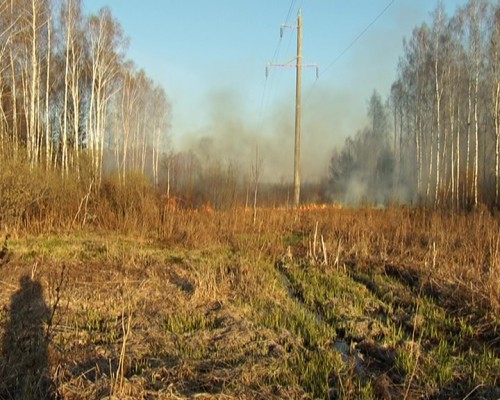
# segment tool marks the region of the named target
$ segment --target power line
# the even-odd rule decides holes
[[[324,69],[322,74],[338,62],[356,43],[363,36],[386,12],[395,2],[397,0],[391,0],[381,12],[371,21],[369,25],[367,25],[363,31],[359,34],[355,38],[328,66]]]
[[[367,32],[387,11],[397,0],[391,0],[377,16],[363,29],[337,57],[329,64],[323,69],[309,91],[307,98],[308,99],[311,92],[320,77],[340,60]]]
[[[285,24],[288,24],[289,18],[290,18],[293,7],[295,4],[296,0],[292,0],[291,4],[290,5],[289,12],[288,10],[287,16],[285,20]]]
[[[260,110],[261,118],[262,120],[262,116],[264,105],[266,98],[266,94],[268,87],[268,81],[267,76],[265,81],[262,95],[261,100]],[[273,56],[271,60],[272,63],[276,62],[279,55],[282,43],[282,37],[281,34],[276,47]],[[285,21],[285,25],[287,24],[290,18],[296,2],[296,0],[291,0],[291,2],[287,14]],[[274,85],[274,73],[270,78],[269,91],[271,91]],[[287,52],[290,45],[290,39],[287,46]]]

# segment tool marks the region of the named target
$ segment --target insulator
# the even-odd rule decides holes
[[[316,66],[316,79],[319,79],[319,68],[320,67]]]

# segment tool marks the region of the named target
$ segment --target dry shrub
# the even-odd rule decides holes
[[[82,165],[78,174],[74,173],[63,176],[59,170],[45,167],[42,163],[30,166],[24,150],[8,151],[4,149],[1,155],[2,162],[0,170],[0,225],[6,225],[8,230],[36,234],[73,228],[81,204],[81,200],[85,195],[92,179],[82,157]]]
[[[65,230],[78,228],[81,224],[83,218],[88,217],[86,214],[87,210],[81,210],[82,199],[86,196],[87,187],[90,184],[82,179],[78,180],[71,177],[62,178],[57,172],[52,171],[45,175],[46,189],[44,196],[34,203],[29,212],[30,228],[26,230],[31,233],[36,234],[56,230]]]
[[[16,224],[19,222],[23,212],[29,204],[31,187],[29,180],[29,170],[25,165],[14,160],[5,160],[0,171],[0,215],[1,221],[5,224]]]
[[[147,231],[148,229],[157,225],[159,213],[155,192],[153,186],[147,178],[138,173],[130,173],[127,177],[125,183],[122,183],[116,174],[104,179],[101,188],[99,201],[96,205],[96,213],[98,220],[98,224],[102,227],[112,229],[118,229],[126,231],[136,230],[141,231]]]
[[[130,173],[125,183],[121,183],[117,175],[103,178],[101,187],[92,175],[86,160],[82,158],[79,172],[73,172],[63,176],[60,171],[39,166],[30,167],[23,155],[16,158],[5,158],[0,169],[0,227],[5,224],[9,229],[37,234],[47,232],[81,228],[88,225],[127,232],[132,231],[146,232],[158,226],[159,214],[159,204],[156,192],[149,180],[139,173]]]
[[[37,167],[30,168],[26,163],[12,158],[3,160],[0,170],[0,225],[4,224],[15,230],[26,229],[30,228],[30,221],[33,214],[40,206],[47,194],[48,186],[46,175]],[[39,214],[35,216],[39,219]]]

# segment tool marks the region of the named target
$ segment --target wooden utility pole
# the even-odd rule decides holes
[[[299,11],[297,21],[297,51],[296,74],[296,97],[295,120],[295,140],[294,163],[294,205],[297,209],[300,203],[300,158],[301,136],[301,104],[302,82],[302,17],[300,9]]]
[[[269,63],[266,68],[266,75],[267,77],[269,67],[294,67],[296,70],[296,93],[295,116],[295,138],[294,161],[294,207],[298,207],[300,203],[300,190],[301,186],[300,179],[300,161],[301,139],[301,105],[302,83],[302,67],[312,67],[316,68],[316,76],[317,78],[319,73],[317,64],[303,64],[302,59],[302,19],[301,10],[299,10],[296,26],[284,25],[281,26],[281,37],[283,34],[283,28],[297,29],[297,54],[294,65],[291,61],[284,64],[277,64]]]

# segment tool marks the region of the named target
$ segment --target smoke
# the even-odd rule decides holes
[[[390,174],[379,177],[377,187],[374,188],[369,182],[356,176],[352,176],[345,184],[343,193],[332,197],[336,201],[348,206],[358,206],[365,203],[380,206],[388,204],[389,202],[401,204],[408,204],[412,202],[412,190],[407,182],[394,182],[393,175]]]
[[[203,164],[207,165],[212,162],[232,163],[239,166],[241,173],[249,173],[255,162],[257,150],[261,172],[261,181],[267,183],[284,183],[293,181],[294,133],[295,113],[293,94],[269,108],[265,108],[257,115],[246,110],[244,99],[236,90],[222,89],[210,93],[204,103],[209,111],[207,121],[202,128],[174,137],[176,151],[195,153]],[[360,118],[351,105],[353,101],[352,95],[347,92],[323,87],[317,87],[312,91],[304,91],[303,95],[301,161],[302,182],[307,183],[317,183],[327,178],[332,150],[357,129],[357,125],[365,122],[365,117]]]
[[[314,85],[306,72],[304,79],[302,117],[301,173],[303,183],[319,183],[330,177],[329,167],[334,149],[342,148],[347,137],[352,137],[370,124],[364,109],[373,87],[380,89],[384,100],[388,94],[392,83],[396,78],[399,58],[403,53],[403,37],[411,36],[412,30],[416,23],[429,19],[429,11],[434,5],[427,1],[425,3],[396,5],[337,62],[331,63],[350,42],[351,38],[336,34],[326,39],[322,18],[331,19],[327,12],[316,16],[316,23],[308,25],[308,40],[314,41],[318,38],[329,46],[323,46],[321,52],[311,54],[320,66],[321,79]],[[237,73],[229,72],[221,79],[208,74],[203,76],[202,82],[192,83],[192,79],[180,79],[191,83],[192,87],[203,87],[207,79],[213,79],[211,92],[203,94],[196,90],[189,100],[195,98],[198,109],[191,107],[181,117],[191,122],[189,128],[176,131],[174,103],[173,141],[176,152],[194,152],[203,164],[217,161],[238,165],[240,174],[251,174],[257,150],[261,166],[261,183],[290,183],[293,179],[294,133],[294,88],[290,83],[289,89],[282,89],[280,94],[259,110],[260,96],[251,97],[254,82],[241,76],[251,76],[254,67],[245,70],[238,64]],[[397,178],[399,165],[386,176],[379,176],[379,188],[374,192],[373,185],[363,177],[353,178],[352,182],[346,182],[343,195],[346,202],[354,204],[364,200],[379,202],[395,197],[403,202],[412,198],[413,171],[404,171],[403,179]],[[371,20],[361,21],[354,31],[359,32]],[[411,181],[403,185],[404,179]],[[199,124],[193,129],[194,121]],[[335,198],[340,198],[337,191]]]

